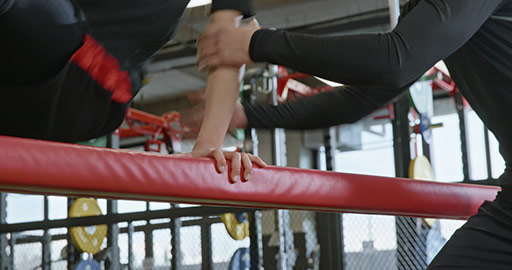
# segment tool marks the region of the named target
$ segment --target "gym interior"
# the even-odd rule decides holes
[[[101,270],[156,270],[171,269],[194,270],[289,269],[304,270],[323,269],[366,270],[425,269],[456,229],[463,225],[467,217],[462,214],[444,218],[394,215],[389,211],[309,211],[295,207],[280,210],[272,206],[243,204],[238,207],[180,200],[132,200],[116,198],[112,193],[107,196],[82,197],[32,192],[17,193],[5,191],[0,197],[0,270]],[[302,131],[278,129],[231,129],[224,142],[225,149],[253,153],[271,165],[362,175],[478,185],[486,188],[497,186],[497,180],[506,165],[499,153],[497,141],[459,92],[442,61],[432,68],[402,96],[357,122],[323,129]],[[206,1],[191,1],[176,36],[153,57],[147,67],[147,84],[133,101],[121,127],[111,134],[81,144],[96,147],[128,150],[163,155],[190,151],[194,143],[194,131],[180,124],[180,113],[196,106],[204,99],[207,73],[198,71],[195,62],[196,42],[207,24],[210,7]],[[310,34],[332,35],[389,31],[396,17],[397,6],[406,1],[358,0],[253,0],[254,6],[260,25]],[[336,89],[340,84],[272,64],[259,63],[247,67],[238,98],[248,102],[277,104]],[[363,193],[361,200],[386,205],[385,198]]]

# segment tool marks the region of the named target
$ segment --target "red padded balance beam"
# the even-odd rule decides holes
[[[191,203],[196,204],[264,208],[279,208],[358,213],[458,219],[464,219],[474,214],[483,200],[493,200],[500,188],[462,184],[452,184],[311,170],[270,166],[262,169],[256,167],[249,183],[229,184],[227,173],[220,174],[215,171],[213,159],[181,158],[164,155],[122,150],[115,150],[0,136],[0,190],[10,192],[72,196],[80,196]]]

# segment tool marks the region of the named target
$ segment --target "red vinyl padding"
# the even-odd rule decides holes
[[[472,216],[484,200],[493,200],[500,188],[462,184],[452,184],[321,171],[270,166],[262,169],[256,167],[249,183],[229,184],[227,173],[220,174],[216,172],[213,160],[194,158],[181,158],[164,155],[122,150],[115,150],[0,136],[0,190],[10,192],[127,199],[136,199],[214,205],[265,208],[279,208],[342,212],[462,219]]]

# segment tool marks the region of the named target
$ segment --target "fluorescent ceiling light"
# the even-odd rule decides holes
[[[201,6],[207,5],[211,3],[211,0],[191,0],[188,5],[187,8],[191,8]]]
[[[331,81],[321,78],[315,76],[315,78],[328,85],[332,87],[339,87],[344,85],[336,82]]]

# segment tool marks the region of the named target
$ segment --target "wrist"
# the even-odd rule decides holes
[[[207,132],[203,132],[203,128],[202,127],[200,132],[193,147],[193,151],[197,151],[202,150],[202,151],[209,150],[211,151],[218,148],[221,148],[224,142],[224,137],[222,136],[215,136],[215,134],[211,134]]]
[[[240,11],[234,10],[217,10],[219,11],[215,11],[210,17],[211,24],[215,24],[225,26],[237,27],[242,17],[242,13]]]
[[[207,145],[203,145],[199,143],[195,143],[193,147],[192,152],[203,151],[212,151],[216,148],[212,147],[211,147]]]

